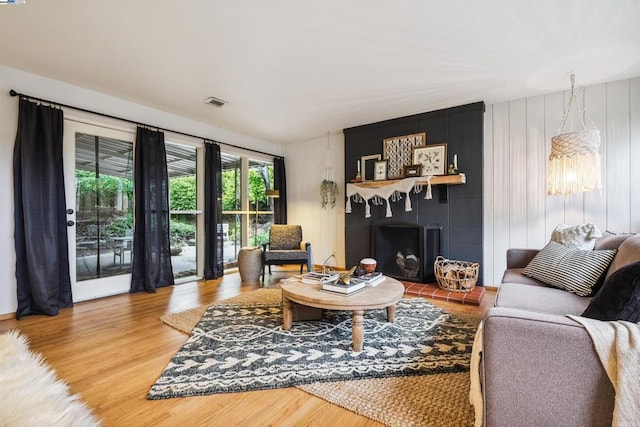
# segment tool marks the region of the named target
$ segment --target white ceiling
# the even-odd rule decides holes
[[[138,0],[123,2],[108,0],[27,0],[25,5],[0,5],[0,63],[263,139],[283,143],[306,140],[348,127],[479,101],[492,103],[568,89],[570,72],[575,72],[577,84],[582,86],[640,76],[640,1],[636,0],[350,0],[301,1],[297,0],[250,1],[246,0]],[[230,102],[219,110],[202,102],[210,95]]]

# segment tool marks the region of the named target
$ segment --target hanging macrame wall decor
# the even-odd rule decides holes
[[[323,180],[321,184],[321,205],[324,210],[329,206],[334,209],[336,202],[336,197],[338,193],[338,184],[335,182],[333,169],[331,161],[330,140],[330,133],[327,131],[327,146]]]

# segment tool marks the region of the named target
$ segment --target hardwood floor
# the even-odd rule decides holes
[[[80,394],[83,400],[102,421],[104,426],[194,426],[198,425],[253,426],[276,425],[281,426],[380,426],[376,422],[294,388],[151,401],[146,399],[147,392],[175,353],[187,339],[186,335],[160,322],[159,318],[162,314],[177,312],[214,302],[256,289],[258,285],[241,284],[239,274],[228,274],[221,280],[189,283],[161,289],[155,294],[125,294],[76,304],[73,308],[62,310],[57,317],[29,316],[19,321],[12,319],[0,321],[0,332],[16,328],[29,338],[31,350],[42,354],[60,378],[69,384],[71,392]],[[455,314],[479,316],[494,303],[495,292],[486,292],[480,307],[436,300],[431,301]],[[273,274],[267,277],[267,287],[275,287],[279,280],[294,273],[298,266],[274,268]]]

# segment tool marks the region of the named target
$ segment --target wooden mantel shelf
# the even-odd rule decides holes
[[[457,185],[466,183],[466,178],[465,174],[461,173],[456,175],[445,175],[433,176],[430,181],[432,185]],[[351,184],[361,187],[370,188],[377,188],[393,184],[400,180],[388,180],[384,181],[371,181],[355,182]],[[418,181],[418,185],[419,184],[427,185],[427,181]]]

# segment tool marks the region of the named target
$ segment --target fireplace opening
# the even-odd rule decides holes
[[[442,226],[435,224],[424,225],[409,223],[392,222],[371,225],[371,252],[377,261],[377,269],[385,274],[398,279],[422,283],[436,282],[433,266],[436,257],[441,254],[441,234]]]

